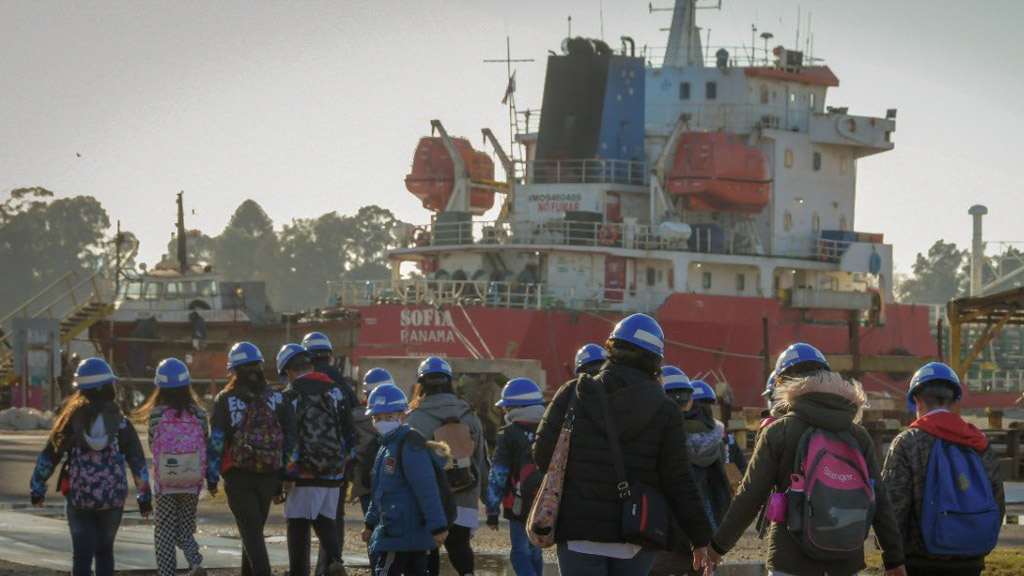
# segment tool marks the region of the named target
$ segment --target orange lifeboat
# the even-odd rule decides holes
[[[771,191],[771,174],[768,160],[760,149],[745,144],[739,135],[722,132],[691,132],[683,135],[676,149],[674,166],[667,176],[667,192],[675,199],[679,199],[682,209],[693,211],[731,212],[738,213],[760,213],[769,202]]]
[[[441,137],[425,137],[420,140],[415,152],[411,172],[405,180],[407,190],[420,199],[424,208],[434,211],[445,211],[455,186],[455,165]],[[474,150],[470,142],[462,138],[451,138],[469,172],[472,181],[493,182],[495,171],[493,160],[484,152]],[[494,206],[495,198],[494,188],[482,186],[470,186],[470,212],[479,216]]]

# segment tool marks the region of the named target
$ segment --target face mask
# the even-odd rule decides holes
[[[401,421],[380,421],[378,422],[374,422],[373,425],[378,434],[384,436],[397,429],[401,426]]]
[[[512,424],[513,422],[512,418],[511,418],[510,414],[506,413],[503,417],[505,423],[508,424]]]

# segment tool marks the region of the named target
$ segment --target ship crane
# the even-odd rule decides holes
[[[449,155],[454,167],[453,189],[444,211],[449,212],[470,212],[474,209],[471,204],[471,189],[485,189],[495,192],[506,193],[508,189],[508,184],[489,180],[473,179],[464,159],[454,140],[450,137],[440,120],[431,120],[432,133],[437,133]],[[499,155],[507,172],[509,163],[502,149]],[[496,146],[496,150],[500,150],[500,146]]]

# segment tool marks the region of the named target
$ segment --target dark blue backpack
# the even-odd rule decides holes
[[[926,548],[932,555],[972,557],[986,555],[996,546],[1002,520],[992,492],[991,485],[978,453],[971,448],[948,443],[938,438],[931,451],[922,505],[921,529]]]

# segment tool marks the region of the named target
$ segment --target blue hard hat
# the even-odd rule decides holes
[[[827,370],[831,370],[830,366],[822,353],[813,346],[805,343],[796,343],[791,345],[779,355],[775,368],[775,373],[778,378],[786,375],[787,371],[798,365],[806,363],[811,363],[819,365],[821,369]]]
[[[252,363],[263,362],[264,359],[259,349],[250,342],[242,341],[233,345],[228,354],[228,359],[227,370],[232,371],[239,366]]]
[[[407,397],[401,389],[393,385],[384,384],[379,386],[371,392],[368,398],[366,414],[372,415],[395,412],[404,412],[409,406]]]
[[[419,365],[417,373],[417,379],[432,374],[442,374],[452,378],[453,375],[452,370],[449,364],[443,359],[436,356],[431,356],[426,359]]]
[[[155,371],[154,383],[157,387],[167,389],[172,389],[184,387],[190,385],[190,376],[188,368],[183,362],[175,358],[166,358],[160,362]]]
[[[908,409],[912,413],[916,411],[916,404],[913,398],[920,390],[921,386],[928,383],[946,383],[953,391],[953,399],[958,400],[962,399],[963,390],[957,374],[946,364],[939,362],[931,362],[918,369],[913,376],[910,382],[907,398]]]
[[[382,368],[372,368],[363,376],[363,386],[364,390],[371,391],[382,385],[395,385],[393,378],[388,371]]]
[[[765,389],[762,394],[762,397],[771,398],[775,391],[776,387],[776,372],[773,370],[767,379]]]
[[[328,337],[320,332],[312,332],[305,335],[302,340],[302,345],[308,352],[321,351],[333,352],[333,347]]]
[[[276,366],[279,374],[283,376],[286,368],[291,361],[299,355],[303,355],[308,359],[309,355],[306,349],[300,344],[290,343],[283,346],[278,352],[276,360]]]
[[[638,313],[627,317],[617,324],[610,335],[610,339],[620,340],[631,343],[664,359],[664,333],[656,320],[644,314]]]
[[[575,362],[574,373],[578,375],[582,367],[593,362],[603,362],[606,358],[606,353],[604,348],[599,345],[591,343],[585,345],[578,350],[575,357]]]
[[[682,370],[677,367],[668,365],[670,366],[663,366],[661,380],[666,391],[683,389],[684,390],[694,390],[687,375]]]
[[[701,380],[694,380],[689,383],[692,386],[693,392],[691,396],[695,403],[703,402],[713,404],[717,401],[717,395],[711,386],[707,383]]]
[[[536,383],[530,379],[526,378],[516,378],[509,381],[504,387],[502,391],[500,400],[495,403],[496,407],[511,406],[527,406],[544,404],[544,397],[542,391]]]
[[[85,360],[80,363],[77,368],[74,375],[73,387],[77,390],[81,391],[95,389],[111,383],[117,380],[111,368],[107,362],[100,358],[93,357]]]

